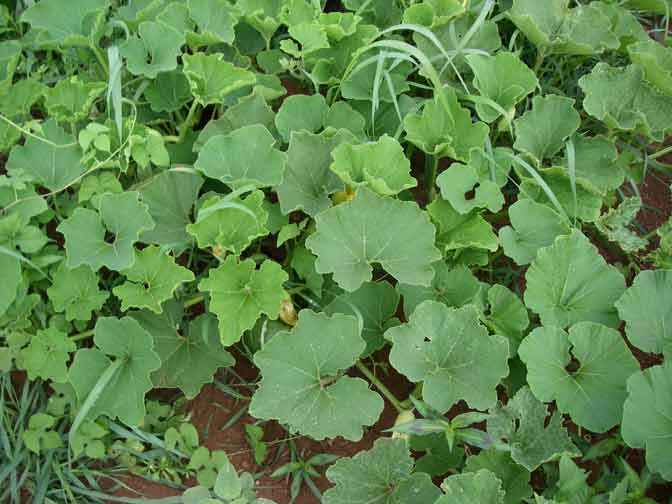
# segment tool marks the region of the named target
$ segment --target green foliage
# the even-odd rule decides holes
[[[372,425],[378,419],[383,407],[382,399],[374,392],[370,391],[365,380],[340,375],[340,371],[351,368],[365,348],[365,343],[361,336],[357,320],[353,317],[337,314],[331,317],[305,310],[300,313],[298,322],[292,332],[278,332],[265,347],[255,355],[255,363],[260,369],[263,377],[260,388],[254,396],[250,408],[251,414],[259,418],[268,419],[273,418],[289,425],[290,429],[317,439],[340,436],[352,440],[358,440],[363,436],[362,426]]]
[[[672,219],[662,198],[667,198],[672,107],[672,57],[669,30],[670,0],[186,0],[24,0],[0,2],[0,442],[0,502],[92,502],[152,500],[141,493],[130,497],[125,472],[182,488],[165,502],[258,504],[286,484],[289,503],[306,493],[327,504],[465,502],[648,503],[649,487],[670,480],[670,358],[672,354]],[[348,459],[321,451],[310,439],[326,442]],[[243,447],[227,442],[229,428],[239,429]],[[322,492],[318,479],[324,470],[333,486]]]

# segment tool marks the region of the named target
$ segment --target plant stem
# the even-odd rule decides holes
[[[203,294],[199,294],[187,300],[183,303],[183,307],[186,308],[190,307],[199,303],[203,301],[204,300],[204,296]]]
[[[425,175],[425,181],[427,192],[428,203],[431,203],[435,199],[436,195],[436,179],[438,168],[439,159],[437,155],[430,158],[426,158]]]
[[[649,156],[648,155],[648,159],[653,160],[657,159],[667,154],[668,154],[672,153],[672,146],[667,146],[669,147],[664,148]]]
[[[400,414],[404,409],[402,405],[385,385],[360,361],[357,361],[356,366],[359,371],[374,385],[393,406]]]
[[[545,49],[544,47],[540,47],[537,52],[537,55],[533,70],[537,74],[544,61],[545,57]]]
[[[109,70],[108,65],[100,50],[92,44],[88,45],[94,54],[103,71],[106,76],[109,76]]]
[[[89,338],[90,337],[94,335],[94,329],[91,329],[74,335],[69,338],[72,341],[78,341]]]
[[[184,140],[189,129],[194,121],[194,116],[198,107],[199,102],[196,100],[194,100],[191,105],[186,118],[179,128],[179,135],[176,143],[180,143]]]

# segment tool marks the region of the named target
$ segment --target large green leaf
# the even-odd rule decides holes
[[[86,414],[87,418],[94,419],[100,415],[105,415],[112,419],[117,418],[128,425],[135,426],[139,425],[145,414],[144,395],[153,387],[149,375],[160,367],[161,361],[153,349],[152,337],[133,319],[126,317],[120,319],[106,317],[97,319],[94,337],[95,348],[85,348],[78,350],[69,370],[69,380],[73,387],[80,404],[87,403],[90,407]]]
[[[515,115],[515,105],[526,96],[534,91],[538,83],[535,73],[524,64],[515,54],[506,52],[499,52],[495,56],[476,54],[467,55],[466,60],[474,74],[474,87],[479,91],[480,95],[498,104],[507,114],[504,119],[510,122],[511,118]],[[500,117],[501,112],[486,103],[476,102],[476,109],[479,116],[483,121],[490,123]]]
[[[354,137],[348,130],[339,130],[335,133],[326,131],[319,135],[315,135],[308,132],[295,132],[291,137],[287,154],[287,165],[282,183],[277,188],[278,197],[283,213],[287,214],[292,211],[300,209],[312,217],[331,206],[330,194],[344,189],[344,184],[329,168],[332,161],[331,154],[334,148],[345,142],[356,142]]]
[[[28,379],[33,380],[40,378],[46,380],[51,380],[57,383],[65,383],[67,379],[67,363],[70,358],[70,353],[77,349],[76,343],[68,338],[66,334],[53,327],[49,327],[31,336],[29,345],[21,350],[20,355],[22,366],[28,373]]]
[[[239,187],[250,184],[256,187],[265,187],[277,185],[282,182],[287,158],[287,154],[274,148],[275,140],[269,131],[263,126],[259,124],[242,127],[226,135],[218,135],[210,138],[200,151],[195,167],[209,177],[217,179],[233,187]]]
[[[58,226],[57,230],[65,236],[65,245],[68,268],[74,268],[86,263],[96,272],[104,265],[112,270],[120,270],[130,267],[134,261],[134,244],[138,239],[142,231],[150,229],[155,225],[147,210],[147,206],[139,201],[139,193],[134,191],[115,194],[107,193],[101,197],[99,210],[95,211],[81,207],[76,208],[72,215]]]
[[[579,456],[579,452],[572,442],[563,426],[562,415],[557,411],[552,414],[550,420],[546,420],[548,413],[545,405],[535,398],[529,387],[522,387],[506,405],[495,408],[487,422],[487,432],[498,440],[506,440],[509,446],[513,460],[524,467],[529,471],[533,471],[545,462],[559,459],[562,455]]]
[[[667,96],[659,92],[644,80],[642,69],[634,65],[616,68],[600,61],[589,74],[585,75],[579,79],[579,84],[585,95],[583,103],[584,110],[590,115],[604,122],[610,128],[641,133],[660,141],[671,128],[668,118],[672,113],[672,96]]]
[[[569,222],[549,206],[543,205],[529,199],[520,199],[508,208],[511,226],[506,226],[500,229],[499,236],[505,254],[510,257],[519,265],[526,265],[533,261],[539,249],[553,244],[556,238],[561,235],[569,234],[570,230]]]
[[[44,42],[54,43],[64,47],[73,46],[80,46],[87,47],[93,42],[92,38],[100,23],[109,4],[109,0],[46,0],[35,3],[23,12],[21,20],[30,24],[34,30],[41,30],[44,34]]]
[[[532,489],[529,483],[530,477],[530,471],[514,462],[509,454],[503,451],[491,448],[480,452],[479,454],[468,457],[465,464],[464,471],[471,473],[486,470],[491,472],[501,481],[505,496],[503,504],[519,504],[532,495]]]
[[[284,100],[275,117],[275,124],[278,131],[287,144],[290,140],[292,132],[307,131],[311,133],[315,133],[323,128],[329,111],[329,109],[324,98],[320,93],[313,95],[293,95]]]
[[[187,226],[187,231],[197,239],[200,248],[215,247],[218,255],[227,250],[238,255],[251,244],[252,240],[268,234],[268,230],[265,226],[269,216],[263,207],[264,195],[263,191],[254,191],[245,198],[239,197],[232,198],[215,196],[207,199],[199,211],[196,222]]]
[[[169,301],[163,305],[163,311],[158,315],[147,310],[131,312],[131,316],[153,337],[155,351],[161,359],[161,367],[152,373],[151,377],[154,387],[167,388],[178,387],[188,399],[195,397],[205,383],[212,383],[214,374],[218,368],[232,366],[236,360],[224,349],[219,338],[216,318],[209,314],[202,314],[187,322],[183,320],[183,309],[177,301]]]
[[[669,96],[672,96],[672,48],[666,47],[655,40],[649,39],[649,40],[632,44],[628,46],[628,52],[631,60],[643,70],[644,78],[656,89]]]
[[[640,368],[618,331],[590,322],[581,322],[571,327],[568,334],[561,329],[553,327],[538,328],[531,332],[520,345],[518,354],[527,367],[527,380],[533,393],[540,401],[549,402],[555,400],[559,410],[570,415],[575,423],[594,432],[604,432],[621,422],[622,414],[622,405],[626,395],[626,379]],[[566,370],[573,358],[578,361],[578,369],[570,372]]]
[[[497,399],[496,386],[509,372],[507,361],[509,352],[507,339],[497,335],[492,335],[480,324],[477,310],[470,305],[457,309],[432,301],[425,301],[415,309],[406,324],[389,329],[384,337],[393,343],[389,359],[392,366],[413,382],[423,382],[422,397],[432,407],[444,413],[459,400],[465,400],[470,407],[477,409],[485,409],[494,405]],[[472,372],[478,364],[479,373]]]
[[[168,72],[161,72],[151,82],[144,91],[144,94],[147,99],[152,110],[156,112],[173,112],[178,110],[188,102],[191,97],[191,89],[188,80],[180,69]]]
[[[659,472],[667,481],[672,481],[672,459],[669,455],[672,451],[672,361],[666,361],[661,365],[652,367],[631,376],[627,383],[628,396],[624,404],[623,419],[621,430],[622,437],[628,445],[634,448],[646,449],[646,459],[647,465],[653,472]]]
[[[478,293],[480,286],[478,280],[467,267],[463,266],[452,268],[442,260],[433,264],[434,276],[429,286],[419,286],[397,283],[397,289],[403,298],[404,312],[407,318],[411,316],[416,307],[424,301],[431,300],[443,303],[449,307],[460,307],[471,302]]]
[[[417,181],[410,174],[410,163],[398,141],[384,134],[378,141],[355,145],[345,143],[338,146],[332,151],[333,162],[330,168],[338,177],[350,187],[366,186],[375,192],[382,195],[395,195],[402,191],[417,186]]]
[[[595,4],[582,5],[569,9],[570,0],[550,0],[542,3],[535,0],[514,0],[508,16],[518,28],[536,45],[551,53],[588,55],[602,52],[608,49],[617,49],[621,42],[612,31],[611,19]]]
[[[501,210],[504,204],[504,197],[496,181],[491,179],[489,175],[479,175],[477,164],[479,155],[473,155],[469,164],[454,163],[437,177],[436,183],[440,189],[442,197],[450,203],[452,207],[461,214],[467,214],[475,209],[486,208],[492,212],[497,212]],[[472,193],[469,198],[465,195]]]
[[[625,176],[623,168],[618,160],[619,156],[614,141],[602,136],[590,137],[577,135],[572,139],[574,146],[574,175],[576,179],[583,182],[596,189],[601,195],[618,188],[623,184]],[[564,166],[569,167],[570,163],[566,152]]]
[[[83,265],[70,270],[63,261],[54,274],[52,284],[47,290],[48,297],[51,301],[56,312],[65,312],[65,320],[79,320],[86,321],[90,320],[93,311],[100,310],[109,296],[109,292],[100,290],[98,285],[99,281],[98,275],[87,266]]]
[[[524,332],[528,327],[530,322],[527,310],[520,298],[506,287],[502,285],[496,284],[487,289],[487,294],[482,301],[484,307],[481,314],[481,319],[484,324],[496,334],[507,337],[509,343],[510,356],[514,356],[523,337]],[[481,295],[485,294],[484,287],[481,291]]]
[[[538,161],[551,157],[563,147],[565,140],[571,136],[578,128],[580,124],[580,117],[574,106],[574,100],[569,98],[552,94],[544,97],[535,96],[532,101],[532,109],[514,121],[516,138],[514,145],[515,149],[531,154]]]
[[[306,246],[318,256],[316,267],[319,274],[332,273],[340,286],[349,291],[354,291],[364,282],[372,279],[372,263],[377,263],[400,282],[415,285],[429,285],[433,276],[431,264],[442,256],[434,246],[435,229],[424,212],[413,202],[406,202],[379,196],[365,188],[361,188],[352,200],[322,212],[316,216],[317,231],[306,240]]]
[[[438,504],[471,504],[475,502],[493,504],[504,504],[505,500],[505,492],[502,487],[502,481],[498,479],[496,474],[487,469],[481,469],[475,472],[467,472],[450,476],[443,481],[441,487],[445,494],[435,502]]]
[[[190,17],[195,21],[198,28],[198,37],[197,41],[202,44],[215,44],[220,43],[233,44],[235,37],[235,33],[234,29],[238,22],[240,12],[238,8],[225,0],[188,0],[187,3]]]
[[[609,266],[585,235],[575,229],[571,234],[558,237],[552,245],[539,250],[525,277],[527,285],[524,296],[525,303],[530,309],[539,314],[543,325],[552,325],[564,328],[581,321],[590,321],[617,328],[619,321],[614,304],[625,291],[625,281],[622,274],[613,266]]]
[[[351,293],[347,292],[338,296],[323,309],[329,315],[340,313],[354,316],[361,320],[362,326],[362,336],[367,345],[361,356],[366,357],[383,346],[385,341],[383,335],[389,323],[394,323],[396,319],[390,320],[396,312],[399,302],[399,295],[391,284],[385,281],[375,282],[369,282],[362,284],[358,289]]]
[[[82,81],[76,76],[69,79],[60,80],[55,86],[46,90],[45,95],[45,103],[49,115],[60,121],[67,122],[76,122],[87,118],[90,112],[94,101],[105,91],[106,87],[105,82],[98,82]]]
[[[165,254],[158,246],[153,245],[135,253],[135,260],[132,266],[121,271],[126,278],[126,282],[113,288],[113,292],[121,301],[121,309],[126,312],[130,307],[139,308],[146,308],[156,313],[161,313],[161,304],[172,297],[175,291],[182,283],[194,280],[194,274],[188,269],[175,263],[175,259],[169,255]]]
[[[444,87],[436,93],[434,99],[426,102],[421,114],[415,113],[408,114],[404,120],[404,125],[407,140],[414,144],[426,153],[438,157],[448,157],[462,161],[468,161],[473,148],[483,148],[489,129],[487,125],[479,122],[473,123],[469,111],[460,106],[455,91],[450,87]]]
[[[427,206],[427,211],[438,228],[437,239],[437,244],[443,252],[458,251],[470,248],[480,249],[494,252],[499,247],[497,236],[494,232],[492,226],[475,210],[465,214],[460,214],[448,201],[437,199]]]
[[[410,476],[413,466],[413,462],[407,443],[400,439],[379,438],[370,450],[361,452],[350,458],[342,458],[329,468],[326,473],[327,478],[336,485],[324,493],[323,504],[362,504],[375,502],[377,504],[397,504],[396,490],[403,481]]]
[[[138,35],[131,36],[120,48],[120,53],[126,60],[128,70],[135,75],[140,75],[150,78],[154,78],[161,72],[168,72],[177,69],[177,58],[181,53],[181,47],[185,41],[183,34],[172,28],[162,23],[150,21],[141,23],[138,28]]]
[[[156,225],[151,229],[143,231],[140,238],[143,242],[155,244],[170,248],[178,254],[192,243],[193,239],[186,231],[186,225],[191,222],[192,209],[203,182],[202,177],[192,172],[171,169],[163,171],[145,181],[137,187],[142,201],[147,205],[149,213]]]
[[[623,295],[616,303],[619,314],[626,324],[625,328],[628,339],[633,345],[647,352],[661,353],[665,352],[666,358],[672,358],[672,270],[641,271]]]
[[[208,276],[199,283],[199,289],[211,293],[210,309],[218,318],[221,341],[226,347],[238,342],[244,331],[252,328],[259,317],[263,314],[274,320],[278,317],[282,301],[288,296],[282,287],[288,276],[277,263],[266,259],[257,270],[254,260],[249,259],[239,262],[235,256],[229,256],[216,268],[210,270]]]
[[[39,184],[52,191],[61,190],[75,182],[86,169],[81,162],[83,153],[73,137],[65,132],[53,119],[49,119],[42,124],[42,140],[32,136],[28,137],[24,145],[17,145],[11,150],[7,164],[7,172],[11,175],[23,173],[33,176]]]
[[[244,87],[252,85],[256,82],[256,77],[252,72],[236,66],[229,62],[224,60],[221,53],[207,55],[203,53],[183,56],[184,73],[188,80],[194,97],[203,105],[221,103],[225,96]]]
[[[336,313],[332,317],[303,309],[292,332],[279,332],[256,354],[254,360],[263,377],[259,388],[253,397],[250,407],[250,413],[257,418],[274,419],[289,425],[290,429],[318,440],[340,436],[353,441],[359,440],[363,434],[362,427],[374,424],[383,410],[383,402],[379,395],[371,391],[367,382],[359,378],[341,376],[340,372],[353,366],[365,348],[365,343],[361,336],[357,318]]]

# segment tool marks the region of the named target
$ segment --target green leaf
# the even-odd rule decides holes
[[[494,405],[497,399],[496,386],[509,372],[507,362],[509,349],[507,339],[497,335],[489,335],[487,330],[479,323],[478,313],[474,307],[450,308],[433,301],[425,301],[414,310],[408,323],[389,329],[384,337],[393,343],[389,359],[392,366],[413,382],[423,382],[422,395],[424,401],[437,410],[445,412],[459,400],[465,400],[471,408],[485,409]],[[479,365],[479,373],[473,373],[473,367]]]
[[[595,66],[590,74],[585,75],[579,79],[579,85],[585,95],[582,108],[591,116],[602,121],[610,128],[644,134],[660,142],[671,128],[668,119],[672,111],[672,98],[661,93],[643,80],[643,71],[635,65],[619,68],[612,67],[601,61]]]
[[[634,253],[646,248],[648,244],[648,240],[639,236],[637,232],[630,228],[634,226],[636,217],[642,206],[642,202],[640,198],[634,197],[630,197],[622,200],[618,207],[609,209],[607,213],[601,215],[599,219],[595,222],[597,229],[611,241],[617,243],[625,253]]]
[[[88,421],[83,423],[78,431],[70,439],[70,446],[72,447],[73,453],[76,457],[83,453],[88,457],[96,459],[101,459],[105,457],[106,453],[106,447],[102,440],[109,432],[108,430],[97,423]]]
[[[570,457],[563,455],[560,460],[559,465],[559,478],[556,484],[555,492],[553,495],[554,500],[558,502],[565,502],[569,504],[581,504],[590,502],[590,499],[595,492],[587,483],[588,474],[574,463]]]
[[[46,90],[45,95],[45,103],[49,115],[62,122],[75,122],[88,118],[93,102],[106,90],[106,84],[102,82],[92,82],[80,81],[78,77],[74,76],[69,79],[60,80],[55,86]]]
[[[173,71],[159,73],[150,83],[144,91],[145,95],[153,112],[173,112],[179,110],[188,102],[191,97],[191,90],[189,81],[181,70],[175,70]]]
[[[256,77],[252,72],[235,66],[231,63],[223,59],[221,53],[207,55],[203,53],[190,54],[184,55],[182,59],[184,66],[184,73],[189,82],[192,93],[201,105],[220,104],[226,95],[245,87],[253,85],[256,81]]]
[[[210,310],[218,316],[220,337],[223,345],[229,346],[237,342],[245,331],[252,328],[262,313],[275,320],[279,315],[281,303],[287,296],[282,285],[289,277],[276,262],[268,260],[263,262],[259,269],[255,269],[255,262],[249,258],[240,262],[233,256],[229,256],[216,268],[210,270],[208,276],[199,283],[199,290],[209,292],[211,297]]]
[[[518,296],[502,285],[492,285],[487,292],[487,308],[481,316],[482,322],[495,333],[506,337],[509,342],[509,349],[511,357],[515,356],[520,342],[523,338],[523,334],[530,322],[527,310],[525,306]],[[484,289],[480,292],[484,293]]]
[[[284,100],[275,117],[275,124],[278,131],[286,143],[289,143],[292,131],[307,131],[311,133],[315,133],[323,128],[325,123],[329,109],[323,96],[319,94],[313,95],[293,95]]]
[[[76,320],[87,321],[91,319],[92,312],[100,310],[109,296],[109,292],[100,290],[98,284],[99,280],[98,275],[87,266],[82,266],[70,270],[63,261],[54,274],[52,284],[47,290],[48,297],[51,301],[56,312],[65,312],[66,320]]]
[[[329,168],[349,187],[356,187],[365,186],[381,195],[395,195],[402,191],[416,186],[417,182],[410,174],[410,162],[406,157],[402,148],[398,141],[384,134],[378,141],[355,145],[348,143],[341,144],[334,149],[332,153],[333,162]]]
[[[580,135],[574,135],[573,142],[575,151],[574,158],[574,169],[576,179],[585,182],[601,194],[605,194],[619,187],[623,184],[625,176],[623,168],[618,161],[619,156],[614,141],[602,136],[592,137],[587,137]],[[567,154],[564,160],[564,166],[570,166]]]
[[[531,263],[535,258],[539,249],[552,245],[558,236],[570,233],[570,227],[568,222],[549,206],[540,204],[530,199],[520,199],[508,208],[511,226],[506,226],[500,229],[499,236],[505,255],[513,259],[517,264],[522,266]]]
[[[480,288],[479,282],[467,267],[459,266],[452,268],[442,261],[432,264],[435,273],[431,283],[428,287],[409,285],[402,283],[397,283],[397,289],[403,298],[404,313],[408,319],[417,307],[424,301],[430,300],[442,303],[449,307],[461,307],[471,302],[477,294]]]
[[[531,472],[538,468],[542,463],[559,459],[564,454],[572,456],[580,456],[580,451],[574,446],[562,424],[562,415],[556,411],[547,422],[546,418],[548,413],[545,405],[536,399],[528,387],[523,387],[511,398],[506,406],[497,406],[487,422],[487,432],[498,440],[507,440],[513,460]]]
[[[13,84],[0,88],[0,96],[2,100],[0,107],[0,112],[10,117],[22,117],[29,116],[33,105],[40,101],[48,88],[40,82],[32,78],[25,78]]]
[[[616,302],[616,307],[620,316],[625,322],[625,328],[628,339],[633,345],[646,352],[660,353],[665,352],[666,358],[672,358],[672,270],[656,270],[654,271],[642,271],[637,275],[632,284]]]
[[[553,327],[538,328],[531,332],[520,345],[518,354],[527,367],[527,379],[531,389],[537,398],[544,402],[556,401],[559,411],[570,415],[575,423],[594,432],[604,432],[621,422],[622,406],[626,396],[626,379],[640,368],[618,331],[590,322],[581,322],[570,327],[569,335],[561,329]],[[566,370],[573,358],[578,361],[578,370],[570,372]]]
[[[530,477],[530,472],[526,469],[513,461],[508,453],[491,448],[481,452],[477,455],[473,455],[467,458],[464,471],[468,473],[475,473],[484,470],[489,471],[501,481],[505,497],[502,502],[505,504],[519,504],[532,495],[532,489],[529,483]]]
[[[339,179],[329,168],[332,161],[331,154],[335,147],[346,142],[356,142],[350,131],[340,130],[334,133],[326,131],[318,135],[304,131],[292,133],[287,154],[287,164],[282,183],[277,188],[278,196],[283,213],[287,214],[295,210],[300,209],[312,217],[331,206],[330,194],[344,189],[344,185]]]
[[[396,498],[396,490],[404,480],[410,476],[413,466],[413,460],[409,452],[407,443],[401,439],[378,438],[370,450],[361,452],[350,458],[341,458],[327,470],[326,477],[336,485],[325,492],[323,499],[323,504],[347,504],[372,502],[383,504],[395,504],[399,502]]]
[[[76,181],[81,174],[85,171],[85,167],[81,164],[82,152],[72,136],[68,135],[53,119],[48,119],[42,126],[42,136],[46,141],[40,140],[32,136],[28,137],[24,145],[17,145],[11,150],[7,164],[7,172],[15,177],[19,172],[30,175],[41,185],[52,191],[63,189]]]
[[[427,211],[438,229],[436,242],[440,249],[447,252],[471,248],[495,251],[499,247],[497,236],[494,232],[491,225],[476,211],[462,215],[455,210],[449,202],[437,198],[427,206]]]
[[[587,222],[594,222],[599,218],[603,201],[599,191],[589,182],[582,178],[575,178],[574,186],[566,168],[557,166],[541,170],[539,175],[560,207],[569,218],[581,220]],[[554,201],[550,200],[547,190],[541,186],[539,180],[523,176],[520,186],[520,191],[527,197],[548,205],[558,210]]]
[[[344,98],[350,100],[364,100],[375,102],[374,95],[379,102],[393,103],[399,95],[406,92],[410,89],[407,79],[413,69],[411,65],[405,61],[394,66],[391,65],[384,69],[378,70],[376,64],[371,64],[359,69],[355,72],[349,75],[342,83],[341,91]],[[393,91],[389,90],[391,85]]]
[[[143,231],[141,235],[141,240],[146,243],[151,243],[171,248],[175,253],[179,253],[190,245],[194,239],[186,232],[186,227],[191,221],[192,209],[203,182],[202,177],[192,172],[173,170],[165,170],[148,179],[137,187],[142,202],[146,204],[150,215],[155,224],[152,229]]]
[[[383,402],[378,394],[369,390],[369,384],[364,379],[341,376],[341,372],[355,365],[365,347],[357,321],[354,317],[337,314],[331,317],[304,309],[299,314],[298,322],[291,332],[279,332],[255,355],[254,360],[262,375],[262,381],[250,404],[250,414],[258,418],[273,419],[289,425],[290,429],[318,440],[340,436],[353,441],[360,440],[363,434],[362,426],[374,425],[383,409]]]
[[[502,487],[502,483],[493,472],[487,469],[481,469],[475,472],[469,472],[461,474],[452,475],[444,480],[441,487],[445,494],[441,498],[437,500],[435,504],[469,504],[477,502],[496,504],[504,504],[505,500],[505,493]]]
[[[319,297],[322,297],[322,288],[324,281],[323,276],[318,273],[315,268],[316,256],[306,249],[304,246],[294,248],[291,262],[291,266],[299,276],[302,279],[306,282],[306,286]]]
[[[223,197],[215,196],[207,199],[199,211],[196,222],[187,226],[187,232],[196,237],[200,248],[212,247],[217,249],[217,253],[229,251],[236,255],[240,255],[244,249],[248,247],[254,239],[269,234],[265,226],[268,216],[263,206],[264,192],[256,190],[245,198],[239,197],[231,198],[227,196]]]
[[[544,97],[535,96],[532,101],[532,109],[514,121],[516,139],[513,147],[520,151],[528,153],[540,162],[546,158],[550,158],[562,148],[566,139],[576,132],[581,122],[580,117],[574,106],[575,101],[569,98],[552,94]]]
[[[18,40],[5,40],[0,43],[0,85],[11,81],[18,62],[21,56],[22,46]]]
[[[470,164],[454,163],[437,177],[436,183],[440,189],[442,197],[449,202],[454,209],[461,214],[467,214],[475,209],[486,208],[490,211],[495,213],[500,211],[504,204],[504,197],[500,190],[499,185],[488,176],[479,176],[477,166]],[[477,161],[477,156],[472,156],[471,161]],[[468,197],[470,193],[474,194]]]
[[[538,80],[534,72],[513,53],[501,52],[494,56],[477,54],[466,55],[466,60],[474,74],[473,83],[480,95],[493,101],[506,111],[508,116],[503,119],[509,121],[515,114],[515,105],[535,90]],[[476,102],[476,109],[479,116],[484,122],[491,123],[500,117],[500,112],[487,104]]]
[[[28,372],[28,379],[33,380],[40,378],[47,380],[51,380],[57,383],[65,383],[68,378],[66,365],[70,357],[70,353],[77,349],[76,344],[64,333],[53,327],[38,331],[35,335],[31,336],[29,345],[20,351],[22,367]]]
[[[325,123],[325,129],[329,127],[337,129],[346,129],[353,133],[358,138],[362,138],[365,136],[364,131],[366,124],[366,119],[348,103],[343,101],[339,101],[332,104],[329,110]]]
[[[508,16],[513,22],[535,45],[545,48],[549,53],[560,54],[567,54],[588,55],[602,52],[607,49],[617,49],[621,43],[612,32],[611,21],[596,4],[581,5],[569,10],[569,0],[550,0],[543,4],[533,0],[514,0],[512,8],[508,11]]]
[[[672,398],[670,394],[672,390],[672,361],[665,361],[662,365],[651,367],[643,371],[636,373],[629,378],[627,384],[628,396],[625,402],[621,433],[628,446],[635,448],[646,449],[646,462],[651,471],[658,472],[665,480],[672,481],[672,460],[669,456],[672,450]]]
[[[426,153],[438,157],[447,157],[462,161],[468,161],[473,148],[479,149],[483,147],[489,129],[487,125],[479,122],[473,123],[468,110],[460,106],[455,91],[450,87],[445,87],[435,93],[434,100],[429,100],[425,103],[422,114],[410,113],[404,118],[404,127],[408,140]]]
[[[395,315],[399,302],[399,296],[392,285],[386,281],[363,283],[358,289],[351,293],[347,292],[338,296],[323,309],[328,316],[337,313],[355,316],[362,324],[362,336],[366,343],[366,347],[361,357],[365,357],[382,348],[385,342],[383,334],[388,327],[387,323]]]
[[[242,487],[241,481],[237,474],[236,469],[228,459],[219,469],[213,490],[216,495],[221,498],[230,500],[235,499],[241,495]]]
[[[672,48],[667,47],[652,39],[646,41],[635,43],[628,46],[628,53],[632,62],[640,67],[643,71],[644,79],[654,88],[666,95],[672,96]]]
[[[155,351],[161,359],[161,367],[152,373],[151,377],[153,385],[160,388],[179,388],[189,400],[194,398],[199,392],[204,384],[211,383],[217,369],[234,365],[235,360],[223,347],[220,341],[215,317],[209,314],[202,314],[187,322],[183,320],[183,309],[177,301],[169,301],[163,305],[163,311],[158,315],[146,310],[130,314],[153,338]]]
[[[134,261],[134,245],[143,230],[151,229],[154,225],[146,205],[139,201],[139,192],[130,191],[118,194],[106,193],[100,199],[100,207],[98,212],[80,207],[76,208],[72,215],[58,226],[57,230],[65,236],[65,245],[68,267],[72,269],[86,263],[96,272],[103,266],[117,271],[130,267]]]
[[[28,429],[22,432],[22,439],[26,447],[31,451],[37,454],[44,450],[49,450],[61,447],[63,445],[61,437],[59,433],[52,429],[56,424],[56,418],[50,415],[43,413],[37,413],[30,416],[28,424]]]
[[[125,311],[132,307],[137,308],[146,308],[156,313],[161,313],[161,304],[172,297],[175,291],[182,283],[192,281],[195,277],[189,269],[176,264],[174,258],[166,254],[155,244],[135,253],[135,260],[130,268],[125,269],[120,272],[126,277],[127,281],[113,288],[113,292],[121,301],[121,310]]]
[[[200,151],[195,167],[209,177],[217,179],[226,184],[235,188],[251,184],[258,188],[278,185],[282,182],[287,158],[287,154],[274,148],[275,140],[271,134],[263,125],[257,124],[240,128],[226,135],[218,135],[210,138]]]
[[[177,58],[181,53],[181,47],[185,42],[184,37],[180,32],[162,23],[150,21],[139,24],[138,35],[131,36],[120,48],[120,53],[126,60],[128,70],[134,75],[140,75],[150,78],[154,78],[161,72],[168,72],[177,69]]]
[[[539,250],[535,259],[526,273],[526,290],[524,296],[525,304],[533,311],[539,314],[543,325],[552,325],[564,328],[581,321],[590,321],[617,328],[619,321],[614,304],[625,291],[625,281],[622,275],[615,267],[608,264],[582,232],[574,230],[571,234],[558,237],[552,245]]]
[[[86,417],[92,421],[100,415],[105,415],[112,419],[117,418],[128,425],[135,426],[139,425],[145,413],[144,395],[152,388],[150,373],[159,368],[161,361],[153,350],[152,337],[135,320],[125,317],[120,319],[107,317],[98,318],[95,328],[94,341],[96,348],[85,348],[78,350],[69,371],[69,378],[80,404],[86,402],[90,404]],[[115,366],[112,376],[102,389],[96,385],[99,379],[111,366]]]
[[[91,44],[94,33],[104,16],[108,6],[108,0],[46,0],[34,4],[24,11],[21,17],[21,21],[29,23],[33,30],[41,30],[45,36],[45,42],[52,42],[63,47],[77,46],[86,47]]]
[[[85,177],[80,184],[77,198],[79,203],[90,201],[93,208],[98,208],[101,196],[106,193],[119,193],[123,192],[123,187],[115,175],[110,171],[103,171],[98,173],[94,173]]]
[[[320,274],[333,273],[335,281],[345,290],[354,291],[364,282],[372,279],[372,263],[377,263],[400,282],[415,285],[429,285],[433,276],[432,263],[440,258],[440,254],[433,244],[435,231],[426,214],[413,202],[405,202],[379,196],[365,188],[360,188],[354,199],[327,210],[315,216],[317,231],[306,240],[306,247],[319,256],[315,266]]]
[[[416,472],[428,473],[431,476],[440,476],[445,474],[450,470],[463,466],[465,449],[456,443],[451,450],[444,432],[440,432],[423,435],[412,435],[410,438],[410,448],[416,452],[422,452],[425,454],[416,460]]]
[[[275,136],[277,135],[275,124],[275,114],[261,94],[257,92],[253,93],[240,99],[236,104],[228,108],[218,119],[209,121],[200,133],[194,145],[194,152],[200,151],[210,138],[217,135],[226,135],[242,127],[256,124],[260,124],[264,126]]]
[[[395,501],[401,503],[412,502],[435,503],[441,495],[441,491],[434,484],[430,475],[419,472],[415,472],[408,477],[400,481],[398,485],[396,486],[392,495]]]
[[[234,29],[239,19],[240,13],[237,7],[224,0],[188,0],[189,15],[195,21],[198,28],[199,42],[203,44],[215,44],[220,43],[233,44],[235,37],[235,33]]]
[[[0,251],[0,283],[3,287],[0,291],[0,315],[4,314],[16,298],[20,286],[22,281],[21,268],[20,260],[14,256],[8,255]]]
[[[221,450],[214,450],[211,452],[208,448],[201,446],[195,450],[191,457],[187,468],[196,471],[197,480],[199,484],[209,488],[213,487],[216,481],[219,469],[228,463],[228,458],[225,452]],[[209,492],[205,494],[210,495]]]

